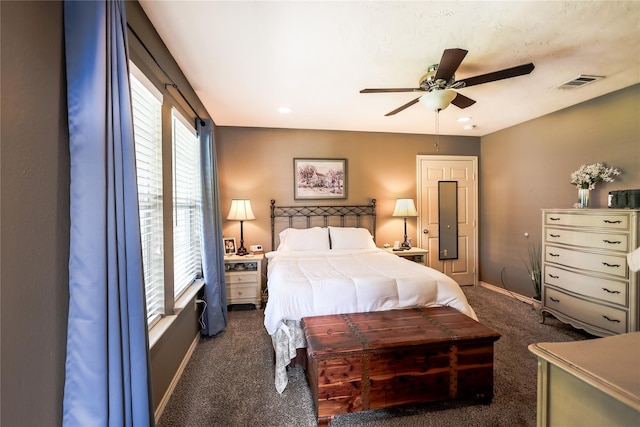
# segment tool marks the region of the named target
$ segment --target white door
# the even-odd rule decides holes
[[[418,155],[417,160],[417,184],[418,234],[419,246],[429,250],[429,266],[444,273],[455,280],[461,285],[478,285],[477,231],[477,157],[467,156],[436,156]],[[451,260],[439,260],[439,254],[438,185],[438,181],[458,181],[458,258]]]

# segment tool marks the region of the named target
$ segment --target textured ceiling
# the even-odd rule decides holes
[[[640,82],[640,1],[489,1],[406,2],[402,1],[258,1],[160,1],[140,0],[141,5],[217,125],[232,126],[344,130],[428,134],[435,133],[436,113],[419,103],[393,116],[384,115],[418,96],[413,93],[360,94],[362,88],[415,87],[429,65],[438,63],[445,48],[462,48],[469,51],[455,75],[457,80],[530,62],[536,64],[532,74],[460,89],[460,93],[478,102],[465,110],[450,106],[438,114],[440,134],[482,136]],[[576,89],[562,90],[554,87],[581,74],[606,76],[601,80]],[[455,119],[469,115],[474,129],[466,130]],[[294,111],[285,115],[277,112],[279,106],[289,106]]]

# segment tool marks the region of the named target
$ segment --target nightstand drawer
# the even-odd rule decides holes
[[[242,302],[244,300],[255,300],[259,297],[258,293],[258,289],[256,285],[252,284],[247,286],[241,285],[227,286],[227,299],[230,300]]]
[[[586,270],[609,274],[623,278],[627,278],[627,260],[625,255],[609,255],[577,251],[554,246],[546,246],[543,261]]]
[[[545,265],[545,283],[578,294],[598,299],[625,307],[628,306],[627,290],[628,282],[609,280],[597,277],[577,273],[548,265]]]
[[[550,225],[556,225],[582,227],[591,227],[615,229],[624,230],[628,230],[629,226],[629,219],[627,215],[604,214],[592,215],[586,214],[560,213],[548,212],[545,216],[545,224]]]
[[[571,296],[550,288],[545,289],[544,303],[545,307],[555,310],[570,317],[617,334],[627,332],[627,311],[601,305],[587,301]]]
[[[227,274],[225,275],[226,283],[231,284],[257,283],[257,277],[256,272],[248,272],[246,273],[241,273]]]
[[[564,229],[547,228],[546,233],[545,240],[552,243],[586,247],[624,252],[626,254],[629,250],[629,243],[628,234],[600,233],[595,233]]]

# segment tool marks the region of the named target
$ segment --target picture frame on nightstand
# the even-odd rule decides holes
[[[236,254],[236,243],[235,238],[230,237],[232,238],[223,238],[223,242],[224,252],[225,256],[234,255]]]

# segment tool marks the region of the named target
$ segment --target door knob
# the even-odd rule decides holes
[[[423,232],[423,234],[428,234],[429,233],[428,229],[424,229]]]

